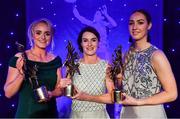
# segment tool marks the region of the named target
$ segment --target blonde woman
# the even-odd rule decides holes
[[[72,82],[68,79],[61,80],[61,68],[62,64],[60,56],[56,56],[47,50],[49,45],[52,47],[54,46],[53,42],[54,30],[52,25],[50,21],[46,19],[42,19],[35,21],[29,26],[28,33],[29,38],[31,46],[32,46],[31,49],[25,51],[26,56],[27,54],[27,59],[26,63],[27,67],[31,65],[37,65],[38,71],[37,70],[37,75],[38,81],[40,85],[45,85],[48,91],[48,93],[49,101],[48,101],[44,103],[38,103],[35,99],[33,94],[33,90],[30,83],[28,75],[25,75],[22,69],[24,63],[22,55],[22,53],[18,53],[13,57],[11,59],[9,63],[9,66],[7,79],[4,88],[5,93],[6,97],[10,98],[16,94],[17,93],[19,93],[18,109],[17,110],[15,118],[31,118],[31,117],[35,118],[39,117],[44,118],[42,117],[47,117],[51,118],[58,117],[58,115],[56,107],[56,102],[55,97],[58,96],[62,95],[63,91],[63,88],[67,85],[71,83]]]

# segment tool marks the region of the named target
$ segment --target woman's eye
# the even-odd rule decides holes
[[[96,42],[98,40],[96,39],[92,39],[93,42]]]
[[[46,33],[46,36],[50,36],[51,34],[50,33]]]
[[[40,35],[42,33],[40,32],[36,32],[37,35]]]
[[[83,42],[87,42],[89,40],[85,39],[82,39]]]
[[[138,22],[139,25],[140,23],[140,25],[145,23],[143,22]]]
[[[129,22],[129,25],[133,25],[134,23],[133,22]]]

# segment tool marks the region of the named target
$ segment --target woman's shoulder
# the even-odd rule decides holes
[[[17,53],[13,56],[10,58],[9,62],[9,66],[16,68],[16,63],[18,59],[18,58],[22,56],[22,52],[19,52]]]
[[[152,57],[153,58],[160,57],[164,55],[165,55],[163,51],[154,45],[151,44],[151,46],[152,47],[148,48],[153,50],[151,58]]]
[[[62,66],[62,61],[61,57],[52,53],[47,54],[49,55],[50,59],[50,61],[49,62],[53,64],[55,64],[59,66]]]
[[[159,49],[155,50],[157,51],[154,51],[151,57],[151,62],[154,64],[160,64],[166,60],[167,60],[167,58],[163,51]]]
[[[51,60],[51,61],[56,60],[57,60],[60,61],[58,60],[62,61],[60,56],[56,55],[52,53],[50,53],[48,54]]]
[[[19,52],[15,54],[14,57],[21,57],[22,56],[22,52]]]
[[[99,62],[99,64],[104,64],[102,65],[108,66],[109,64],[108,60],[102,59],[100,59]]]
[[[52,58],[50,59],[55,59],[57,56],[58,58],[58,56],[50,52],[48,52],[48,57]]]
[[[14,57],[21,57],[23,53],[24,52],[19,52],[15,54]],[[30,50],[26,50],[25,53],[28,54],[29,54]]]
[[[155,59],[160,58],[165,56],[165,55],[163,51],[159,49],[158,49],[154,51],[152,55],[152,58],[157,58]]]
[[[99,59],[100,62],[103,62],[108,63],[108,60],[103,59]]]

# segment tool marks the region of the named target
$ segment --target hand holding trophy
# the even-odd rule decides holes
[[[114,102],[116,103],[120,103],[123,99],[122,94],[122,90],[121,86],[122,87],[121,85],[119,86],[120,81],[118,84],[118,75],[119,75],[123,72],[123,68],[121,67],[123,67],[122,58],[122,46],[118,46],[114,51],[115,54],[112,55],[112,63],[110,72],[111,76],[110,74],[112,80],[113,80],[115,87],[115,89],[114,89],[112,97]]]
[[[24,60],[23,71],[24,75],[30,77],[28,78],[30,83],[33,90],[34,96],[38,103],[39,102],[47,102],[49,100],[47,88],[44,86],[40,86],[38,82],[37,73],[38,69],[37,65],[33,65],[27,64],[27,59],[28,59],[24,49],[24,46],[21,44],[17,42],[16,43],[17,47],[19,52],[22,52],[23,62]]]
[[[73,95],[74,88],[73,86],[73,82],[72,78],[76,72],[80,75],[79,66],[79,65],[78,61],[79,57],[77,52],[75,52],[75,49],[70,41],[68,41],[68,45],[66,47],[68,50],[67,56],[64,64],[65,65],[67,69],[66,73],[66,77],[72,80],[72,84],[67,86],[65,90],[65,95],[69,97],[72,97]]]

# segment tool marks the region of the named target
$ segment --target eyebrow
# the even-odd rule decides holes
[[[143,19],[139,19],[136,21],[146,21]],[[131,22],[136,20],[129,20]]]
[[[42,30],[36,30],[34,31],[42,32]],[[50,31],[44,31],[50,33],[52,32]]]
[[[94,38],[90,38],[93,39],[97,39],[97,37],[92,37]],[[83,38],[81,39],[89,39],[87,38],[81,37]]]
[[[138,19],[140,20],[136,20],[139,21],[146,21],[143,19]]]

